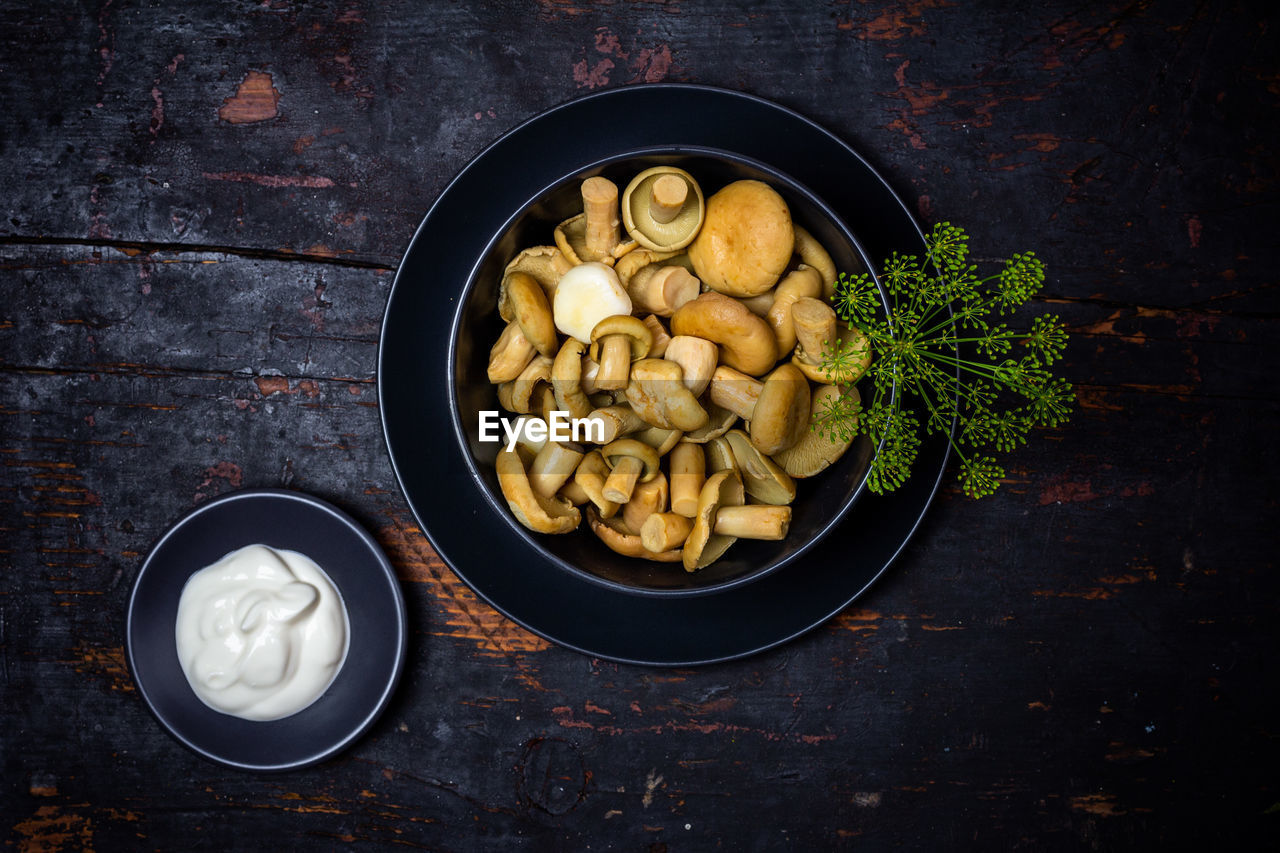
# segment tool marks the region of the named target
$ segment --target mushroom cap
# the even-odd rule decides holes
[[[612,550],[624,556],[642,558],[660,562],[679,562],[682,558],[682,550],[674,549],[662,552],[653,552],[645,549],[640,536],[627,530],[623,522],[617,518],[604,519],[590,506],[586,512],[588,524],[595,535]]]
[[[707,199],[704,223],[688,250],[696,275],[711,289],[733,296],[753,296],[771,288],[789,265],[794,247],[794,231],[789,209],[781,196],[765,183],[753,180],[740,180],[727,185]]]
[[[856,326],[841,325],[838,332],[840,347],[844,350],[856,353],[857,358],[850,360],[848,370],[836,373],[828,372],[821,364],[821,354],[814,355],[819,361],[818,365],[806,361],[807,355],[799,346],[790,362],[808,378],[821,384],[850,385],[858,381],[866,372],[872,362],[872,347],[869,338]]]
[[[724,438],[730,446],[745,488],[746,492],[759,502],[772,505],[788,505],[794,500],[796,493],[795,481],[768,456],[761,453],[742,430],[735,429],[729,431]]]
[[[802,372],[793,365],[784,363],[766,377],[750,419],[750,435],[752,443],[764,454],[773,454],[790,447],[799,442],[808,428],[810,420],[811,394],[808,381]]]
[[[487,369],[487,377],[491,383],[502,383],[515,379],[535,356],[536,350],[524,335],[517,322],[509,322],[491,349]]]
[[[505,276],[500,287],[499,304],[500,317],[509,322],[516,322],[527,339],[543,356],[553,356],[559,347],[551,309],[542,286],[528,273],[517,271]]]
[[[603,492],[604,484],[610,472],[608,464],[598,450],[592,450],[583,457],[574,473],[573,482],[586,492],[591,502],[604,518],[613,517],[618,511],[620,505],[604,497]]]
[[[799,225],[795,225],[795,252],[805,264],[816,269],[822,280],[824,298],[829,301],[834,297],[837,272],[835,264],[827,250],[805,229]]]
[[[719,558],[737,539],[714,533],[715,515],[721,506],[738,506],[744,504],[744,485],[733,470],[720,470],[707,478],[699,495],[697,514],[691,531],[682,548],[682,561],[686,570],[691,572],[709,565]]]
[[[613,315],[629,315],[632,309],[631,300],[613,269],[601,263],[590,262],[577,265],[562,276],[556,288],[552,303],[554,324],[560,331],[585,343],[590,343],[592,331],[600,320]]]
[[[705,425],[708,417],[698,400],[683,383],[681,366],[672,360],[646,358],[635,361],[631,367],[631,379],[626,388],[627,399],[631,402],[633,408],[642,418],[656,426],[684,431],[695,430]]]
[[[701,189],[696,180],[686,171],[672,166],[658,166],[642,171],[629,183],[622,196],[621,209],[624,227],[629,235],[641,246],[652,250],[669,251],[683,248],[693,241],[703,223],[705,215],[705,203]],[[654,216],[651,205],[655,182],[667,176],[673,177],[685,183],[686,191],[683,205],[670,221],[663,222]]]
[[[806,478],[819,473],[834,463],[846,452],[853,442],[853,434],[847,440],[820,433],[811,426],[796,445],[773,455],[774,462],[782,467],[793,478]],[[813,391],[811,424],[827,406],[829,401],[833,404],[841,397],[840,387],[829,385],[821,385]],[[855,387],[851,387],[844,393],[852,396],[855,401],[860,400],[859,393]]]
[[[567,412],[571,418],[586,418],[594,409],[582,389],[582,356],[586,345],[570,336],[562,345],[553,362],[550,373],[552,388],[558,407]]]
[[[671,319],[671,334],[675,336],[686,335],[704,338],[720,345],[720,362],[752,376],[760,376],[772,368],[778,357],[775,335],[769,324],[735,299],[713,292],[708,292],[685,304],[675,311]]]
[[[504,269],[504,277],[516,271],[524,272],[532,276],[543,288],[550,298],[560,277],[573,266],[556,245],[533,246],[523,250]]]
[[[581,512],[567,500],[553,496],[543,497],[534,492],[523,462],[518,452],[514,450],[502,450],[497,455],[496,466],[501,490],[517,520],[528,529],[538,533],[561,534],[570,532],[577,527],[581,519]]]
[[[708,403],[706,410],[708,414],[708,421],[706,425],[698,429],[688,432],[684,436],[684,440],[697,444],[703,444],[722,436],[731,428],[738,418],[737,414],[713,403]]]
[[[599,360],[599,342],[603,337],[611,335],[624,335],[630,340],[631,360],[643,358],[649,353],[653,343],[653,334],[641,318],[630,315],[617,314],[603,318],[594,326],[590,334],[591,350],[590,354],[593,359]]]
[[[611,469],[615,466],[618,460],[625,457],[632,457],[641,461],[644,465],[644,469],[639,479],[640,482],[646,482],[654,478],[659,470],[659,455],[654,448],[636,439],[630,438],[617,439],[599,450]]]

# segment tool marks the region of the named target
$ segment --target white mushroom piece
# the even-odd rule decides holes
[[[774,462],[772,457],[761,452],[743,431],[734,429],[728,432],[723,439],[731,450],[738,473],[748,495],[760,503],[779,506],[792,504],[796,495],[796,486],[793,478]]]
[[[635,439],[623,437],[605,446],[599,451],[611,470],[602,491],[606,499],[623,505],[630,500],[637,483],[655,479],[659,470],[659,456],[653,448]]]
[[[773,455],[774,462],[793,478],[805,478],[813,476],[826,469],[841,457],[852,444],[854,434],[850,431],[847,439],[822,433],[814,428],[814,423],[826,409],[840,399],[842,392],[838,386],[823,385],[815,389],[812,396],[812,413],[810,427],[798,443],[791,447]],[[857,387],[850,387],[842,393],[857,403],[860,399]],[[674,478],[673,474],[673,508],[674,504]]]
[[[859,380],[871,364],[871,342],[857,326],[840,325],[832,307],[818,299],[800,298],[791,307],[792,320],[797,338],[797,347],[791,362],[808,378],[823,384],[849,385]],[[829,370],[823,367],[824,359],[835,352],[837,348],[851,358],[841,360],[841,370]]]
[[[790,263],[794,248],[794,231],[789,209],[781,196],[765,183],[753,180],[740,180],[729,184],[707,199],[704,223],[688,250],[695,274],[711,289],[735,297],[754,297],[773,287]]]
[[[763,375],[773,367],[779,356],[773,331],[765,320],[751,312],[737,300],[714,292],[708,292],[681,306],[671,317],[671,332],[673,336],[693,336],[716,343],[719,347],[718,362],[753,376]]]
[[[745,505],[743,484],[734,472],[726,470],[718,472],[707,479],[700,494],[697,515],[682,549],[682,561],[686,570],[691,572],[705,567],[715,561],[739,538],[777,541],[785,537],[791,520],[791,509],[787,506]]]
[[[565,221],[555,228],[554,237],[557,246],[568,261],[576,265],[586,262],[601,262],[610,266],[620,257],[635,248],[636,244],[633,240],[623,240],[620,225],[618,191],[617,186],[604,177],[597,176],[583,180],[580,189],[584,212]]]
[[[568,501],[554,496],[548,497],[538,494],[532,486],[518,450],[504,450],[498,452],[496,465],[500,488],[516,519],[527,528],[535,532],[554,534],[568,533],[577,527],[581,519],[581,512]]]
[[[631,363],[648,355],[653,342],[653,334],[640,318],[624,314],[616,314],[601,319],[593,328],[590,334],[591,345],[590,356],[599,366],[594,382],[596,387],[603,390],[618,390],[626,387],[630,376]]]
[[[709,394],[711,401],[750,422],[750,440],[763,453],[772,454],[792,446],[800,440],[810,421],[811,395],[808,381],[797,367],[784,363],[778,367],[762,382],[726,366],[717,367],[710,384]]]
[[[588,262],[577,265],[562,276],[556,288],[552,303],[554,325],[560,332],[590,345],[592,331],[601,320],[614,315],[629,315],[632,311],[632,303],[614,270],[602,263]]]
[[[621,206],[624,225],[629,235],[641,246],[652,250],[669,251],[683,248],[692,242],[702,226],[705,214],[705,204],[702,192],[696,180],[686,171],[672,166],[659,166],[641,171],[628,185],[623,195]]]

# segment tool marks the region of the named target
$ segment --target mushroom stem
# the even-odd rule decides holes
[[[647,482],[637,484],[630,499],[622,508],[622,517],[626,525],[634,532],[638,534],[646,520],[653,514],[665,511],[667,507],[669,488],[666,476],[660,472],[657,476]]]
[[[651,271],[657,265],[650,265],[631,277],[626,286],[628,294],[632,300],[634,308],[655,313],[662,316],[670,316],[682,305],[696,298],[700,292],[700,281],[682,266],[670,265]]]
[[[602,337],[599,342],[600,346],[598,355],[599,369],[595,378],[595,387],[602,390],[618,390],[626,387],[628,381],[631,358],[631,347],[630,340],[626,335],[615,334]]]
[[[791,507],[783,506],[743,505],[745,506],[722,506],[716,514],[713,530],[716,534],[738,538],[776,541],[786,537],[791,518]]]
[[[655,358],[663,358],[671,340],[671,338],[666,329],[655,314],[649,314],[643,318],[644,325],[650,330],[653,337],[653,343],[649,355]]]
[[[661,552],[680,547],[688,537],[693,527],[692,519],[673,513],[653,513],[645,521],[640,530],[641,543],[648,551]]]
[[[679,213],[685,204],[688,194],[688,187],[685,181],[673,174],[666,174],[656,179],[651,186],[650,211],[652,218],[657,222],[665,224],[671,222]]]
[[[635,413],[630,406],[622,405],[615,405],[597,409],[588,416],[588,420],[601,422],[603,426],[602,434],[598,436],[601,444],[608,444],[624,435],[631,433],[649,426],[646,422]],[[587,435],[596,435],[597,428],[588,424],[584,430]]]
[[[833,308],[826,303],[814,298],[804,297],[793,302],[790,311],[796,339],[801,349],[799,355],[801,359],[811,364],[820,364],[824,351],[830,348],[838,340],[837,317]]]
[[[670,457],[670,491],[672,512],[690,518],[696,517],[698,498],[705,480],[706,466],[705,455],[701,446],[687,442],[681,442],[672,449]]]
[[[585,454],[579,449],[570,445],[548,442],[538,452],[529,466],[528,478],[534,492],[543,497],[552,497],[573,474]]]
[[[718,360],[718,348],[715,343],[695,336],[681,335],[672,338],[663,356],[666,360],[676,362],[682,368],[682,381],[695,397],[701,396],[710,382]]]
[[[618,459],[615,463],[604,485],[603,494],[606,499],[621,504],[625,504],[630,500],[638,480],[644,470],[644,464],[641,460],[634,457],[625,456]]]
[[[715,369],[710,384],[710,401],[728,410],[749,421],[757,403],[764,384],[741,371],[722,365]]]
[[[586,220],[586,248],[592,259],[610,256],[614,248],[621,240],[621,234],[617,186],[607,179],[599,176],[585,179],[581,187],[581,192]]]

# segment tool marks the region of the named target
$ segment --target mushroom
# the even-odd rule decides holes
[[[650,312],[667,318],[681,305],[697,297],[701,290],[701,282],[684,267],[677,265],[660,266],[656,264],[649,264],[630,276],[624,283],[636,309]]]
[[[736,473],[740,473],[740,467],[735,459],[731,448],[726,437],[718,437],[708,441],[704,445],[704,453],[706,461],[705,470],[707,476],[723,470],[731,470]]]
[[[837,274],[836,267],[830,255],[820,243],[803,227],[795,224],[794,229],[795,243],[794,252],[799,255],[803,263],[815,269],[821,276],[824,298],[830,301],[834,297]]]
[[[789,209],[780,195],[765,183],[753,180],[740,180],[727,185],[707,200],[704,224],[688,250],[695,274],[711,289],[731,296],[748,297],[764,292],[773,286],[788,266],[794,249],[794,232]]]
[[[683,248],[691,243],[702,225],[705,213],[705,204],[700,186],[688,172],[671,166],[657,166],[640,172],[627,186],[622,199],[622,216],[628,234],[643,247],[665,251]]]
[[[642,320],[652,333],[653,341],[649,355],[656,358],[663,358],[671,338],[666,328],[655,314],[648,314]]]
[[[656,512],[647,517],[639,532],[641,543],[645,549],[655,552],[663,552],[681,547],[692,531],[693,523],[692,518],[674,513]]]
[[[687,335],[678,335],[672,338],[662,358],[676,363],[681,367],[683,383],[695,397],[701,396],[709,383],[718,359],[718,349],[716,344],[703,338]]]
[[[602,517],[609,518],[615,515],[619,508],[619,503],[605,498],[603,494],[604,485],[610,473],[608,464],[598,449],[589,452],[583,457],[573,475],[573,482],[585,492]]]
[[[782,364],[761,382],[729,367],[721,366],[714,371],[709,393],[712,401],[749,421],[751,441],[764,453],[771,454],[792,446],[800,440],[809,423],[811,398],[808,382],[799,369],[789,364]]]
[[[631,379],[626,389],[627,398],[638,415],[654,426],[685,431],[698,429],[707,423],[708,416],[696,398],[683,383],[681,367],[675,362],[663,359],[645,358],[634,362],[631,367]]]
[[[677,429],[666,429],[654,426],[648,426],[633,433],[632,437],[653,448],[659,457],[663,457],[682,440],[684,433]]]
[[[719,362],[753,376],[759,376],[768,371],[779,358],[773,331],[765,320],[753,314],[738,301],[718,293],[708,292],[681,306],[671,317],[671,332],[673,336],[687,335],[703,338],[720,345]]]
[[[737,414],[722,407],[711,401],[707,401],[705,407],[708,414],[708,423],[703,427],[685,433],[684,440],[697,444],[703,444],[724,435],[734,424],[739,419]]]
[[[583,343],[573,338],[567,338],[561,347],[552,364],[550,373],[552,389],[558,408],[568,413],[571,418],[577,419],[586,418],[594,409],[582,387],[582,356],[585,348]]]
[[[491,349],[487,371],[488,380],[493,383],[500,383],[514,380],[534,357],[536,350],[524,335],[517,322],[509,322]]]
[[[553,296],[553,315],[555,327],[565,334],[585,343],[591,343],[591,332],[602,319],[615,315],[629,315],[632,310],[631,301],[616,273],[609,267],[600,263],[588,262],[577,265],[562,276]]]
[[[518,323],[524,335],[540,354],[552,357],[558,348],[558,341],[550,307],[544,290],[531,275],[517,271],[504,277],[500,287],[499,300],[499,313],[503,320]]]
[[[534,532],[558,534],[567,533],[576,528],[581,520],[581,512],[568,501],[555,497],[544,497],[535,492],[531,485],[522,460],[518,452],[513,449],[500,451],[497,456],[496,465],[500,488],[517,520],[523,525]]]
[[[788,505],[794,500],[796,493],[795,481],[767,455],[762,453],[742,430],[730,430],[724,438],[731,450],[747,493],[761,503],[773,505]]]
[[[858,381],[870,366],[872,356],[870,341],[858,327],[849,325],[838,327],[834,310],[821,300],[801,298],[791,307],[798,343],[792,362],[808,378],[823,384],[847,385]],[[841,369],[832,371],[823,366],[824,357],[838,350],[853,357],[841,360]]]
[[[632,361],[643,358],[648,354],[653,342],[652,333],[642,320],[633,316],[621,314],[603,318],[593,328],[590,334],[591,347],[590,356],[600,365],[595,380],[595,387],[604,390],[615,390],[627,387]]]
[[[638,533],[647,518],[654,513],[665,511],[668,505],[669,489],[667,478],[660,470],[653,479],[639,484],[635,488],[631,498],[621,509],[622,518],[630,529]]]
[[[658,474],[659,456],[653,448],[635,439],[623,437],[601,448],[601,454],[610,467],[610,473],[601,492],[606,499],[621,504],[629,501],[637,483],[650,481]]]
[[[581,448],[573,444],[548,441],[534,457],[529,466],[527,475],[533,491],[542,498],[550,498],[569,480],[586,454]]]
[[[573,266],[556,245],[530,247],[520,252],[507,266],[504,271],[504,278],[517,270],[533,277],[550,297],[554,290],[561,276]]]
[[[682,561],[687,572],[701,569],[715,561],[739,538],[778,540],[785,536],[790,522],[790,507],[744,505],[743,484],[734,472],[726,470],[716,473],[707,479],[699,496],[697,514],[682,550]]]
[[[796,478],[806,478],[821,472],[838,460],[850,447],[854,437],[851,431],[847,439],[821,433],[813,427],[820,414],[839,400],[842,394],[840,387],[829,385],[821,385],[813,392],[811,425],[797,444],[774,455],[773,460],[790,476]],[[852,398],[855,403],[860,401],[859,392],[854,386],[843,392]],[[673,471],[672,479],[673,509],[675,502],[675,479]]]
[[[622,436],[651,426],[633,410],[629,404],[617,404],[596,409],[587,416],[585,420],[601,422],[602,426],[598,428],[589,423],[584,425],[585,434],[600,437],[600,443],[607,444]]]
[[[539,390],[539,383],[550,383],[552,359],[537,354],[513,381],[501,383],[498,387],[498,398],[501,405],[509,411],[521,414],[529,414],[541,401],[540,394],[534,393]]]
[[[580,189],[584,212],[561,223],[554,231],[556,245],[568,260],[576,265],[586,262],[602,262],[610,266],[620,257],[636,247],[635,241],[622,241],[620,228],[617,186],[605,178],[597,176],[583,181]]]
[[[803,297],[811,298],[819,296],[822,291],[822,281],[817,269],[803,264],[798,268],[787,274],[775,289],[772,303],[767,311],[766,318],[773,329],[779,353],[784,354],[791,351],[796,345],[796,333],[793,322],[791,309],[794,303]]]
[[[775,287],[754,296],[748,297],[734,297],[754,314],[763,318],[767,318],[769,309],[771,308],[774,301],[777,288]]]
[[[619,518],[603,518],[592,508],[588,508],[586,513],[589,527],[601,541],[612,550],[624,556],[642,558],[660,562],[681,562],[683,551],[676,549],[655,553],[644,548],[639,536],[628,530]]]
[[[696,514],[698,498],[706,475],[706,460],[702,445],[681,441],[670,451],[670,484],[671,512],[691,518]]]

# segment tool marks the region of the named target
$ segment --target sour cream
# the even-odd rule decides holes
[[[305,709],[324,693],[343,665],[349,644],[349,623],[343,599],[324,571],[312,560],[301,553],[254,544],[235,551],[192,575],[181,592],[176,624],[177,653],[185,676],[198,697],[213,710],[249,720],[266,721],[284,718]]]

